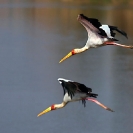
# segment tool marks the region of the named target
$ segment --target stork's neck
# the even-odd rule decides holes
[[[74,54],[77,54],[85,51],[88,50],[89,47],[85,46],[81,48],[74,49]]]
[[[60,103],[62,104],[55,104],[54,107],[56,109],[62,108],[68,103],[64,102]]]

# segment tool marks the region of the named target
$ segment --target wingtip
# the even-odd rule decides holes
[[[128,38],[128,36],[126,35],[127,40]]]

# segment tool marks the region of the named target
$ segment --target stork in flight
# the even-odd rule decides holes
[[[98,19],[93,18],[89,18],[83,15],[83,14],[79,14],[81,15],[78,15],[77,20],[84,26],[88,33],[88,39],[85,46],[81,48],[78,48],[74,49],[67,55],[63,58],[61,59],[59,63],[60,63],[71,56],[85,51],[89,49],[90,48],[95,48],[100,46],[113,45],[120,46],[126,48],[131,48],[132,50],[133,46],[129,46],[120,44],[115,42],[115,41],[119,41],[113,37],[115,37],[115,35],[114,31],[116,31],[120,33],[126,37],[127,39],[127,34],[123,31],[119,30],[117,27],[113,26],[105,25],[101,25],[101,24],[98,20]]]
[[[93,98],[97,98],[98,94],[96,94],[92,93],[92,89],[87,87],[83,84],[69,80],[61,78],[58,79],[59,82],[62,86],[64,91],[64,95],[63,102],[60,104],[54,104],[43,111],[41,112],[37,115],[38,117],[50,111],[62,108],[65,106],[66,106],[67,103],[75,101],[79,101],[82,100],[82,102],[84,105],[85,107],[86,103],[86,99],[87,100],[94,102],[103,108],[109,111],[114,112],[113,110],[107,107],[95,99]],[[87,98],[89,97],[94,97],[92,98]]]

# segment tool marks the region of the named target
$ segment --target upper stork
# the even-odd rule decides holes
[[[81,48],[78,48],[74,49],[67,55],[63,58],[61,59],[59,63],[60,63],[71,56],[85,51],[89,49],[90,48],[95,48],[100,46],[113,45],[120,46],[126,48],[131,48],[132,50],[133,46],[129,46],[120,44],[115,42],[115,41],[119,41],[118,40],[114,38],[116,33],[113,32],[116,31],[120,33],[126,37],[127,39],[127,35],[124,31],[120,30],[115,26],[105,25],[101,25],[101,24],[98,19],[93,18],[89,18],[83,15],[84,14],[79,14],[81,15],[78,15],[77,20],[84,26],[88,33],[88,39],[85,46]]]
[[[87,100],[94,102],[103,108],[109,111],[114,112],[113,110],[107,107],[95,99],[93,98],[97,98],[98,94],[92,93],[92,89],[87,87],[83,84],[76,82],[74,82],[74,81],[61,78],[58,79],[59,82],[62,86],[64,91],[64,95],[63,102],[60,104],[54,104],[49,107],[37,115],[38,117],[50,111],[62,108],[65,106],[66,106],[67,103],[75,101],[79,101],[82,100],[82,102],[84,105],[85,107],[86,101]],[[92,98],[87,98],[89,97],[94,97]]]

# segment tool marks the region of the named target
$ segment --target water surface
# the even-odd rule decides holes
[[[60,64],[58,63],[61,58],[74,48],[81,47],[85,45],[87,38],[87,34],[84,28],[76,19],[78,14],[82,13],[90,17],[98,18],[100,22],[118,26],[121,29],[127,32],[128,36],[128,40],[119,34],[117,36],[121,43],[129,45],[133,45],[133,31],[131,27],[133,18],[133,10],[132,5],[110,5],[108,4],[103,6],[86,3],[78,3],[63,1],[46,2],[36,1],[33,2],[29,0],[28,2],[23,2],[15,1],[11,2],[3,1],[0,5],[0,59],[1,63],[0,68],[0,103],[1,107],[0,116],[1,123],[0,128],[3,133],[9,132],[12,133],[36,133],[40,132],[59,133],[59,132],[66,133],[70,132],[79,133],[126,133],[124,132],[132,133],[133,129],[132,125],[133,121],[133,70],[133,50],[112,46],[108,46],[89,50],[81,54],[74,56]],[[60,77],[73,80],[78,82],[83,83],[87,86],[92,88],[94,93],[99,93],[98,100],[111,108],[115,111],[114,114],[105,110],[93,103],[87,102],[86,108],[79,102],[70,103],[65,108],[51,112],[39,118],[36,117],[38,113],[54,103],[62,103],[63,91],[57,80]]]

